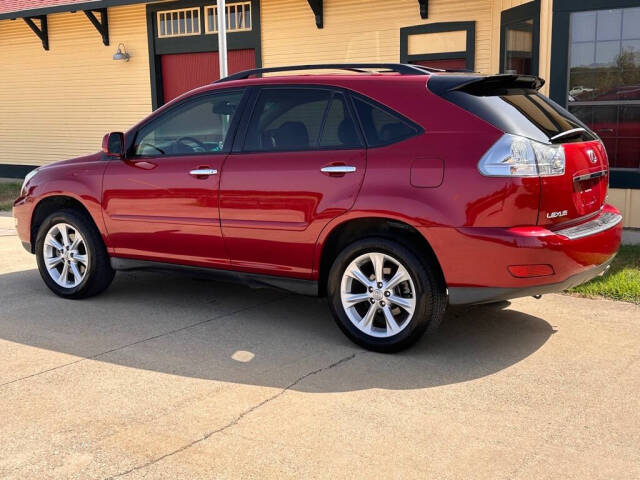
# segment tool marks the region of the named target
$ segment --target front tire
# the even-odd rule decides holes
[[[338,255],[330,270],[327,289],[330,308],[339,327],[353,342],[367,349],[379,352],[395,352],[405,349],[417,341],[427,329],[434,331],[442,320],[446,304],[445,288],[434,265],[426,259],[422,259],[404,245],[386,238],[378,237],[358,241],[348,246]]]
[[[74,210],[66,209],[52,214],[43,221],[38,230],[35,249],[39,271],[43,280],[50,290],[60,297],[74,299],[86,298],[97,294],[106,289],[114,278],[115,272],[111,267],[108,255],[100,234],[92,221],[83,214]]]

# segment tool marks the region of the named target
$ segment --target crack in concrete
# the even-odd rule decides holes
[[[206,433],[201,437],[181,447],[147,462],[147,463],[137,466],[125,471],[106,478],[105,480],[112,480],[149,467],[167,458],[185,451],[190,448],[200,443],[205,441],[216,434],[222,433],[239,423],[243,418],[283,395],[292,388],[309,377],[329,370],[354,359],[358,353],[358,351],[337,361],[327,366],[314,370],[303,375],[298,378],[293,382],[278,392],[246,410],[242,412],[226,424],[216,429]]]
[[[80,358],[74,361],[59,365],[25,376],[14,379],[0,384],[0,388],[25,380],[32,378],[60,369],[88,360],[93,360],[105,355],[131,347],[146,342],[170,335],[223,318],[237,314],[249,310],[262,307],[269,304],[274,303],[289,297],[291,295],[285,295],[273,300],[239,309],[188,325],[172,330],[136,341],[128,344],[119,346],[106,351],[82,358]]]

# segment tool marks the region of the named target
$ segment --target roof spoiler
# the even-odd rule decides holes
[[[516,90],[539,90],[544,84],[544,80],[537,76],[528,75],[501,74],[477,78],[453,88],[450,90],[456,90],[475,95],[496,95],[503,91],[505,92]]]
[[[523,91],[539,90],[543,86],[545,82],[542,78],[532,75],[500,74],[495,75],[483,76],[472,75],[474,76],[441,76],[435,75],[430,78],[428,84],[429,89],[435,93],[441,95],[447,92],[458,91],[477,96],[484,96],[501,95]]]

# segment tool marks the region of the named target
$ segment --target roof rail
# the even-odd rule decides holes
[[[448,70],[433,67],[429,67],[421,65],[416,64],[411,66],[415,66],[414,67],[424,71],[431,72],[447,72]]]
[[[345,63],[341,64],[326,64],[300,65],[276,67],[260,68],[242,71],[228,76],[212,83],[220,83],[235,80],[246,79],[255,75],[261,75],[265,73],[305,70],[333,69],[359,72],[364,72],[368,69],[375,69],[383,71],[389,71],[398,73],[402,75],[428,75],[430,71],[436,72],[441,71],[440,69],[397,63]]]

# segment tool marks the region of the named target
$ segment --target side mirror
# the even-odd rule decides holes
[[[124,158],[124,150],[125,146],[124,135],[122,132],[112,132],[105,135],[102,142],[102,150],[107,156],[111,157]]]

